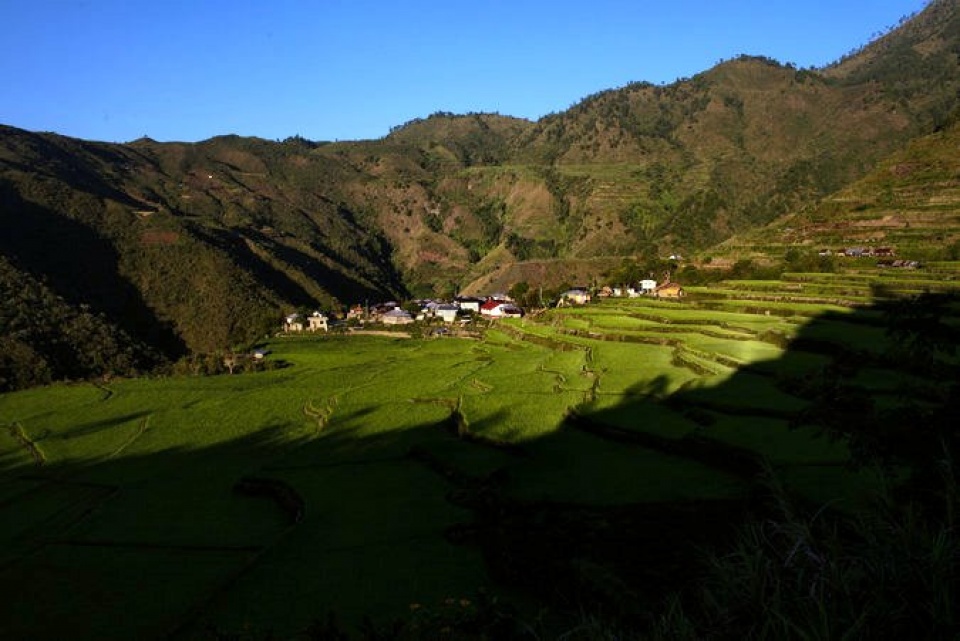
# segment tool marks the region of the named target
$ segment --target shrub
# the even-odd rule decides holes
[[[845,638],[892,638],[935,639],[955,638],[960,629],[957,618],[960,547],[952,520],[923,511],[912,501],[898,501],[885,491],[869,509],[852,514],[825,507],[813,512],[796,509],[786,498],[782,488],[775,488],[776,510],[773,516],[744,526],[732,551],[710,558],[710,575],[698,596],[696,610],[663,616],[678,631],[695,627],[699,638],[765,639],[770,638],[834,639]],[[945,488],[955,509],[957,489],[953,479],[945,479]]]

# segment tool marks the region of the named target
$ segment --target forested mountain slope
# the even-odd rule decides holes
[[[334,308],[368,299],[475,292],[510,279],[541,279],[545,285],[601,273],[623,257],[647,258],[676,253],[688,255],[794,212],[806,211],[861,177],[909,141],[943,128],[958,105],[960,24],[957,0],[936,0],[915,17],[824,70],[800,69],[765,58],[743,56],[667,86],[636,83],[590,96],[569,109],[534,122],[493,114],[436,114],[401,125],[381,140],[321,144],[296,137],[281,142],[227,135],[194,144],[139,140],[124,144],[97,143],[0,126],[0,251],[11,273],[41,284],[74,310],[86,309],[135,341],[171,358],[189,351],[212,351],[251,341],[274,328],[282,314],[298,308]]]

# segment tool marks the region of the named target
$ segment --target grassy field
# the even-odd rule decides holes
[[[794,278],[778,289],[772,280],[721,284],[727,305],[718,310],[709,296],[680,303],[617,299],[503,323],[480,339],[343,336],[275,339],[268,347],[287,367],[254,374],[62,384],[0,396],[0,586],[8,614],[0,625],[3,638],[60,639],[81,628],[85,638],[205,638],[211,625],[230,631],[250,630],[290,637],[330,611],[354,626],[366,615],[382,620],[408,615],[411,604],[466,598],[482,587],[503,592],[536,611],[537,601],[522,587],[497,579],[484,541],[461,541],[449,534],[481,518],[471,504],[450,497],[479,487],[492,488],[507,506],[578,505],[593,509],[746,500],[759,463],[766,460],[792,488],[811,501],[854,500],[872,481],[844,469],[849,454],[843,445],[787,425],[806,403],[792,393],[791,382],[818,373],[827,357],[783,343],[797,337],[860,354],[879,350],[883,331],[862,321],[860,310],[790,299]],[[864,389],[896,390],[900,376],[876,364],[862,376]],[[756,309],[756,295],[772,292],[783,299]]]

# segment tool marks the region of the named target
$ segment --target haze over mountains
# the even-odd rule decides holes
[[[641,260],[672,254],[765,256],[756,245],[772,220],[782,229],[786,216],[817,216],[823,232],[843,208],[823,208],[857,184],[864,203],[879,199],[861,189],[888,189],[870,173],[910,143],[922,166],[926,147],[943,156],[953,143],[960,85],[960,1],[936,0],[909,22],[826,69],[799,69],[764,58],[740,57],[670,85],[633,84],[592,95],[569,109],[534,122],[496,114],[436,114],[398,126],[380,141],[323,143],[294,138],[278,142],[229,135],[193,144],[142,140],[112,145],[0,126],[0,291],[6,299],[0,315],[0,389],[70,376],[133,371],[189,352],[212,352],[256,339],[274,327],[282,314],[297,308],[330,308],[365,300],[488,292],[522,281],[546,286],[588,282],[630,257]],[[916,251],[948,250],[958,237],[953,218],[941,216],[927,246],[914,237]],[[957,174],[942,172],[918,190],[953,190]],[[801,248],[844,237],[834,229],[825,237],[809,226]]]

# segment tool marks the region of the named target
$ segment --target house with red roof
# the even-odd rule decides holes
[[[490,299],[481,305],[480,310],[480,315],[490,318],[497,318],[514,317],[518,318],[523,316],[523,310],[511,302],[498,299]]]

